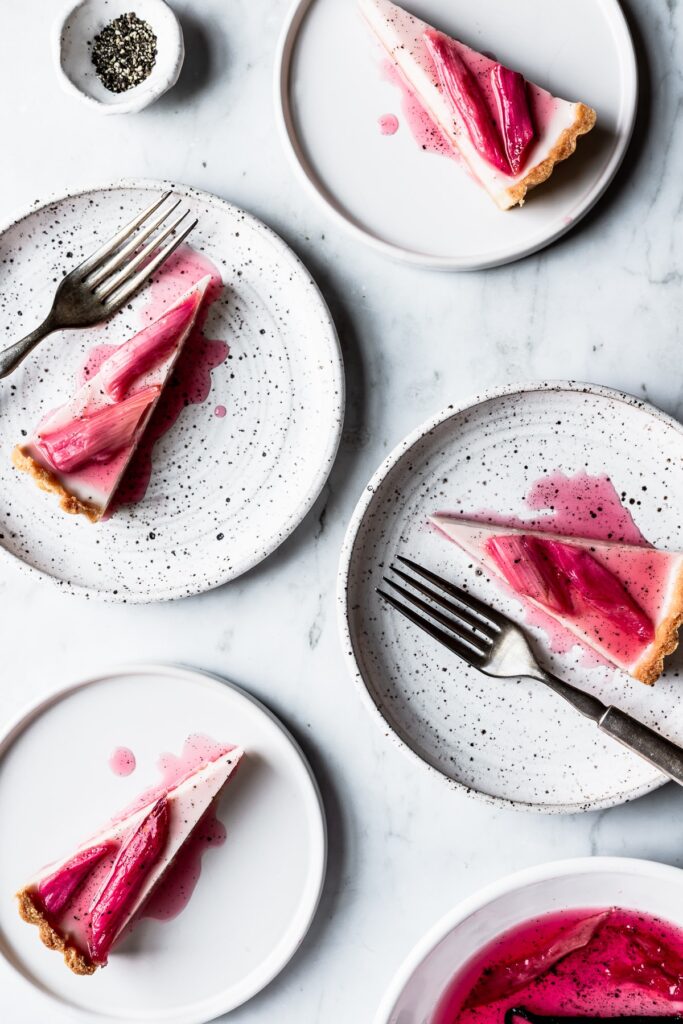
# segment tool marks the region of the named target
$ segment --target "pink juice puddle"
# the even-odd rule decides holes
[[[217,405],[214,411],[214,415],[218,418],[223,418],[226,416],[227,410],[224,405]]]
[[[201,874],[203,856],[209,848],[224,845],[227,835],[224,824],[216,817],[215,805],[208,808],[141,910],[140,916],[163,921],[171,920],[180,914],[190,900]]]
[[[126,777],[132,774],[136,767],[136,759],[133,751],[126,747],[118,747],[113,752],[109,759],[109,765],[113,773],[121,777]]]
[[[456,974],[436,1008],[431,1024],[502,1024],[507,1010],[521,1007],[542,1015],[564,1016],[578,1015],[608,1017],[620,1015],[658,1015],[679,1013],[683,1007],[683,930],[654,917],[634,911],[619,909],[599,910],[589,909],[558,912],[527,921],[502,934],[477,954]]]
[[[382,135],[387,136],[391,136],[395,135],[399,127],[399,120],[394,114],[383,114],[378,120],[378,124]]]
[[[225,341],[206,338],[203,330],[212,305],[220,297],[223,287],[220,272],[208,258],[186,246],[182,246],[164,265],[148,287],[149,299],[143,312],[141,327],[155,320],[197,281],[208,274],[211,280],[195,323],[168,383],[121,482],[105,519],[123,505],[139,503],[144,497],[152,474],[152,456],[154,445],[176,422],[184,409],[190,404],[202,404],[210,394],[213,370],[225,362],[229,354],[229,346]],[[98,344],[88,353],[80,375],[79,384],[90,378],[118,345]]]

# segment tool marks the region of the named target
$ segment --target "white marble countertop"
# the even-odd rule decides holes
[[[420,770],[378,731],[359,700],[340,653],[334,597],[337,561],[345,525],[366,481],[387,452],[411,429],[446,404],[504,382],[554,376],[598,382],[641,395],[674,415],[683,414],[679,350],[682,313],[683,243],[680,170],[683,157],[680,117],[683,8],[675,1],[625,0],[641,57],[643,103],[636,137],[623,171],[596,212],[553,249],[509,268],[464,276],[438,275],[393,265],[340,234],[302,192],[281,152],[272,109],[272,55],[289,0],[171,0],[185,25],[188,59],[179,85],[148,112],[122,119],[101,117],[60,92],[51,66],[47,30],[54,9],[51,0],[26,0],[2,5],[0,220],[46,194],[127,176],[165,177],[204,188],[250,209],[280,232],[309,266],[330,304],[342,339],[348,380],[347,421],[340,455],[325,491],[304,523],[273,557],[232,585],[197,598],[160,606],[132,607],[88,604],[12,571],[0,578],[1,723],[44,690],[120,660],[166,660],[198,665],[230,677],[269,704],[301,740],[322,785],[330,828],[330,865],[322,906],[308,938],[288,968],[268,989],[229,1017],[236,1024],[278,1020],[282,1024],[368,1022],[396,966],[429,925],[463,895],[508,871],[554,858],[592,853],[642,856],[683,865],[681,813],[683,797],[672,785],[630,806],[574,818],[546,818],[493,809],[449,790],[439,779]],[[0,962],[0,1017],[15,1024],[74,1019],[56,1011]]]

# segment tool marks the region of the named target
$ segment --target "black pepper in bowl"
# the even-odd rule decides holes
[[[132,11],[119,16],[104,27],[93,39],[91,58],[97,74],[105,88],[114,93],[122,93],[141,83],[149,76],[155,65],[157,53],[157,37],[148,23],[142,20]]]

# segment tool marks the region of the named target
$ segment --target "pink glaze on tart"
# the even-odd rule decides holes
[[[461,155],[471,174],[487,191],[502,210],[523,204],[528,191],[545,181],[552,173],[555,164],[572,156],[579,136],[591,130],[596,120],[595,112],[584,104],[571,102],[558,98],[487,56],[440,32],[388,0],[359,0],[361,11],[410,91],[438,129]]]
[[[648,546],[597,540],[479,522],[437,514],[430,521],[486,569],[507,584],[517,596],[553,618],[610,663],[646,683],[654,683],[663,670],[663,660],[678,644],[678,630],[683,620],[683,554],[663,551]]]
[[[555,912],[523,923],[502,934],[467,962],[454,978],[436,1009],[431,1024],[503,1024],[512,1008],[524,1008],[541,1016],[601,1018],[620,1016],[657,1016],[679,1014],[683,1008],[683,930],[654,917],[632,910],[611,908],[603,910],[590,909]]]
[[[206,275],[152,323],[126,342],[110,351],[95,373],[90,374],[70,400],[44,417],[27,443],[16,447],[13,458],[16,467],[31,474],[41,488],[59,493],[63,511],[85,514],[93,523],[103,517],[136,450],[195,323],[211,278]]]
[[[214,800],[236,769],[244,753],[240,748],[213,743],[204,737],[190,737],[180,758],[166,757],[163,782],[145,793],[72,854],[41,871],[17,894],[21,918],[38,926],[43,944],[62,953],[69,968],[77,974],[90,974],[107,963],[109,952],[139,912],[144,913],[147,902],[155,894],[158,884],[164,887],[166,903],[173,900],[175,914],[185,905],[198,879],[203,849],[218,842],[206,842],[207,829],[220,836],[220,828],[212,828]],[[189,878],[191,882],[180,895],[173,886]],[[150,915],[169,918],[172,913]]]

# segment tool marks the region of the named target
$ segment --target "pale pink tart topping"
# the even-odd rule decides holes
[[[104,515],[134,454],[193,327],[211,279],[208,275],[203,278],[155,321],[117,348],[104,360],[96,373],[86,380],[70,400],[44,417],[27,443],[15,447],[13,458],[16,467],[31,474],[40,488],[58,493],[63,511],[83,514],[95,523]]]
[[[432,523],[491,573],[506,583],[518,597],[546,613],[602,658],[645,683],[653,684],[662,672],[664,658],[677,647],[679,627],[683,621],[683,554],[659,550],[647,545],[632,545],[487,524],[444,515],[431,516]]]
[[[561,99],[525,79],[523,75],[435,29],[388,0],[359,0],[360,9],[405,85],[439,131],[463,159],[473,178],[482,185],[502,210],[524,203],[528,191],[549,178],[556,163],[568,158],[575,150],[577,138],[594,128],[596,113],[585,104]]]
[[[25,921],[38,926],[41,940],[47,947],[61,952],[68,967],[76,974],[90,974],[107,963],[110,951],[136,916],[144,911],[147,902],[186,848],[192,846],[196,827],[202,827],[220,790],[232,776],[243,755],[242,749],[223,745],[216,747],[190,770],[176,774],[177,781],[167,786],[154,787],[68,857],[49,866],[32,879],[17,895],[20,915]]]

